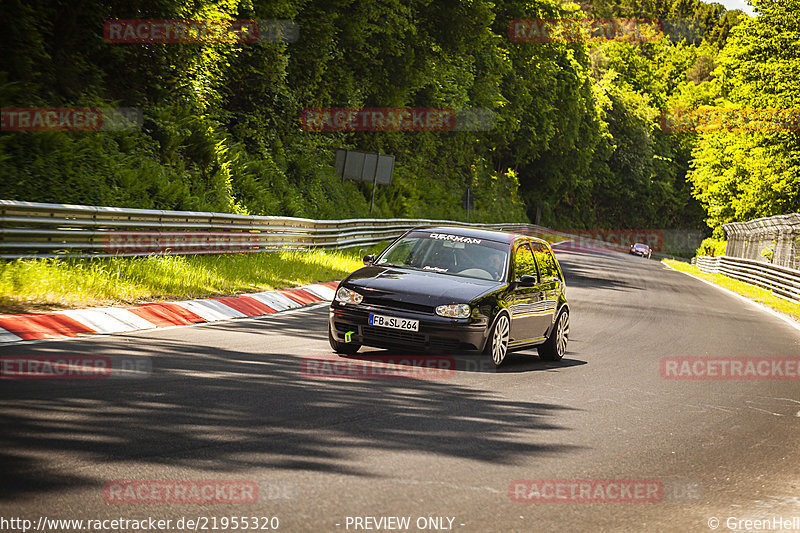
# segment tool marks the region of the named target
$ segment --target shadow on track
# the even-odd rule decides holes
[[[362,476],[376,475],[357,463],[365,449],[411,451],[510,465],[533,454],[566,454],[578,447],[518,440],[520,430],[560,431],[558,413],[570,409],[555,403],[524,402],[499,399],[496,392],[442,380],[408,379],[313,379],[301,372],[302,356],[263,351],[251,343],[244,349],[222,349],[193,342],[191,327],[181,340],[120,335],[86,341],[52,342],[4,347],[1,355],[105,355],[146,357],[152,362],[152,375],[127,379],[33,380],[3,380],[0,390],[0,450],[0,465],[4,480],[0,488],[0,500],[11,500],[71,486],[95,486],[99,492],[106,481],[85,474],[63,475],[75,460],[96,463],[135,463],[193,467],[207,470],[209,476],[243,476],[254,467],[333,472]],[[286,337],[286,349],[314,357],[313,351],[299,349],[292,338],[325,340],[325,323],[316,311],[271,319],[269,324],[254,322],[214,326],[222,335],[227,327],[258,341],[254,333]],[[514,356],[507,371],[552,370],[560,364],[544,363],[533,357]],[[584,363],[566,359],[559,367]]]
[[[498,374],[516,372],[553,371],[574,366],[585,365],[585,361],[567,358],[556,362],[542,360],[537,357],[535,349],[509,353],[501,368],[497,368],[488,356],[477,353],[446,353],[442,354],[422,353],[410,353],[406,351],[387,349],[367,349],[368,351],[361,351],[354,355],[338,356],[341,360],[360,361],[368,363],[379,363],[388,362],[394,365],[403,366],[423,366],[427,363],[441,363],[444,367],[459,372],[494,373]]]

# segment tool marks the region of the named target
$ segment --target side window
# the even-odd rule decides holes
[[[537,243],[532,243],[533,248],[536,261],[538,265],[542,281],[547,281],[553,279],[560,279],[559,273],[556,260],[551,251],[544,245]]]
[[[537,271],[533,253],[527,244],[523,244],[518,247],[515,254],[515,279],[519,280],[522,275],[531,275],[535,277],[537,276]]]

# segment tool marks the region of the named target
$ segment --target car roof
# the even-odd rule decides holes
[[[419,226],[411,231],[422,230],[440,233],[445,233],[460,236],[476,238],[510,244],[519,239],[523,239],[546,243],[544,240],[531,236],[514,233],[460,226]]]

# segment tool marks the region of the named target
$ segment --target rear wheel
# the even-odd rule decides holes
[[[329,343],[331,347],[337,354],[344,355],[351,355],[356,353],[360,348],[362,344],[354,343],[345,343],[337,341],[333,336],[331,329],[331,325],[329,323],[328,327],[328,331]]]
[[[560,313],[557,319],[550,336],[545,343],[537,347],[540,359],[551,361],[556,361],[561,360],[565,353],[569,334],[569,312],[564,308]]]
[[[504,361],[508,351],[508,347],[510,327],[510,323],[507,315],[504,313],[497,318],[488,338],[483,352],[491,357],[496,366],[500,366]]]

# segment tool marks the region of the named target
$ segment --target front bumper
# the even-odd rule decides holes
[[[483,317],[477,318],[453,319],[414,311],[362,304],[354,305],[344,305],[335,301],[330,305],[329,320],[331,334],[336,341],[345,343],[345,334],[351,332],[350,341],[361,345],[384,348],[402,348],[420,350],[428,352],[448,352],[464,350],[469,351],[482,349],[488,336],[487,327],[488,321]],[[369,317],[371,313],[408,319],[419,320],[419,331],[415,332],[369,325]]]

